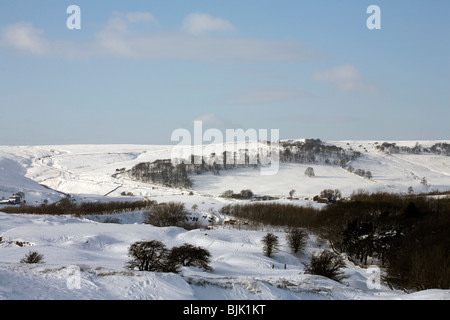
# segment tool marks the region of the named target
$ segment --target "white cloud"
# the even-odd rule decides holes
[[[182,30],[195,35],[203,35],[212,32],[226,32],[235,30],[234,26],[227,20],[220,18],[212,17],[211,15],[203,13],[191,13],[183,20]]]
[[[106,27],[98,33],[96,35],[96,39],[97,41],[94,45],[94,49],[96,54],[105,55],[111,55],[124,58],[130,58],[134,57],[133,49],[128,42],[128,40],[131,36],[131,32],[128,28],[127,24],[121,17],[115,17],[108,20]]]
[[[330,84],[339,91],[350,92],[373,93],[376,92],[375,86],[366,83],[363,78],[361,72],[357,68],[350,64],[343,65],[320,71],[317,71],[312,74],[312,79],[316,81],[325,82],[331,83]]]
[[[204,37],[193,36],[192,34],[183,32],[152,32],[144,34],[135,32],[129,29],[126,21],[120,18],[114,18],[109,20],[106,28],[96,34],[98,53],[103,56],[114,56],[120,58],[130,58],[142,60],[191,61],[206,63],[230,63],[274,61],[279,62],[301,62],[312,59],[315,55],[309,51],[302,48],[299,43],[293,42],[258,39],[246,38]]]
[[[232,122],[216,114],[210,113],[206,114],[203,114],[198,116],[193,120],[196,121],[202,121],[202,124],[203,128],[216,128],[222,130],[226,129],[227,128],[233,128],[237,126]]]
[[[43,36],[43,31],[38,29],[34,28],[31,22],[21,22],[4,27],[2,31],[2,35],[0,41],[0,45],[18,50],[19,52],[29,54],[42,55],[50,52],[49,42]]]
[[[261,88],[256,88],[239,93],[234,96],[227,99],[225,101],[226,104],[237,105],[257,105],[276,102],[280,102],[289,100],[298,99],[304,98],[310,96],[302,91],[293,88],[281,87],[259,87]]]
[[[128,21],[134,23],[142,22],[146,22],[157,23],[157,19],[149,12],[129,12],[131,13],[127,13],[126,16],[125,16]]]
[[[51,55],[66,58],[99,58],[112,57],[116,58],[149,61],[190,61],[202,63],[234,63],[257,62],[284,62],[295,63],[309,61],[315,58],[316,54],[303,48],[298,42],[281,41],[250,38],[238,38],[206,36],[195,36],[191,33],[179,31],[162,32],[135,30],[132,22],[151,21],[153,16],[148,13],[134,13],[126,15],[117,14],[109,20],[103,29],[93,35],[94,41],[74,42],[69,40],[59,41],[45,38],[42,31],[34,28],[31,23],[19,23],[5,27],[0,40],[1,45],[12,48],[18,51],[36,55]],[[231,27],[223,20],[212,17],[212,20],[204,19],[206,22],[201,26],[197,21],[197,26],[191,25],[192,32],[206,32],[214,30],[223,31]]]

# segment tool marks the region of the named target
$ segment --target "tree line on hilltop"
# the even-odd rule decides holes
[[[440,142],[433,144],[430,148],[424,147],[417,142],[413,147],[404,146],[400,146],[395,143],[384,142],[380,145],[377,145],[376,148],[381,151],[391,153],[402,153],[415,154],[426,153],[439,155],[450,156],[450,144],[445,142]]]
[[[271,142],[267,142],[269,149],[263,148],[257,150],[245,149],[245,148],[234,151],[224,151],[220,154],[212,153],[209,155],[197,155],[191,154],[188,160],[176,159],[159,159],[153,162],[146,162],[140,163],[132,167],[130,174],[131,178],[144,182],[160,184],[168,187],[185,188],[192,188],[192,182],[189,176],[193,174],[201,174],[209,172],[219,176],[221,170],[226,170],[252,167],[256,168],[267,163],[262,158],[266,159],[273,154],[270,143]],[[340,147],[325,144],[319,139],[307,139],[304,141],[280,141],[277,149],[276,149],[278,161],[282,163],[318,163],[330,165],[338,165],[343,167],[348,163],[361,155],[359,151],[345,150]]]

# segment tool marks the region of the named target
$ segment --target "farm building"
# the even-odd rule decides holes
[[[8,198],[10,199],[8,199],[10,204],[20,204],[21,202],[21,197],[17,195],[13,195]]]

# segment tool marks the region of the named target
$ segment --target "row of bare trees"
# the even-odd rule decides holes
[[[306,231],[300,228],[292,228],[288,230],[286,237],[287,242],[290,249],[293,254],[297,254],[300,250],[300,253],[304,248],[308,235]],[[280,244],[278,236],[277,236],[272,233],[267,233],[265,237],[264,236],[262,240],[263,246],[263,251],[266,256],[270,257],[275,252],[279,251]]]
[[[334,280],[340,282],[347,277],[342,270],[345,266],[345,262],[341,256],[337,255],[330,251],[326,250],[318,254],[313,254],[310,259],[309,263],[302,263],[305,267],[305,273],[324,276]],[[305,230],[298,228],[292,228],[287,232],[286,239],[287,241],[292,253],[295,254],[303,250],[308,236]],[[272,233],[267,233],[262,240],[264,254],[269,257],[275,252],[279,251],[280,244],[278,236],[277,236]]]

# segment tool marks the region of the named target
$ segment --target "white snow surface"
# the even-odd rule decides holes
[[[309,199],[324,189],[340,189],[344,197],[359,189],[374,191],[406,192],[410,186],[417,192],[436,190],[443,191],[450,190],[450,157],[434,155],[387,154],[377,150],[374,141],[329,141],[328,143],[360,151],[364,155],[351,163],[352,167],[372,171],[372,180],[365,179],[336,166],[312,164],[281,164],[278,174],[264,177],[257,168],[221,171],[219,176],[207,174],[193,176],[193,195],[188,194],[190,190],[174,189],[133,181],[124,175],[112,176],[120,168],[128,169],[140,162],[169,158],[172,146],[110,145],[89,145],[0,147],[0,197],[8,197],[13,193],[21,191],[25,193],[27,203],[40,205],[45,200],[55,202],[69,194],[77,201],[139,200],[145,198],[160,202],[183,201],[194,216],[215,220],[214,230],[199,229],[190,231],[174,227],[158,228],[144,223],[144,213],[140,211],[106,216],[85,216],[81,217],[19,214],[0,213],[0,299],[12,300],[17,299],[133,299],[197,300],[232,299],[239,300],[352,299],[450,299],[450,290],[428,290],[410,293],[390,289],[382,283],[374,289],[370,284],[373,279],[373,269],[360,267],[347,260],[345,272],[348,278],[341,283],[319,276],[305,274],[303,262],[308,262],[311,255],[328,248],[326,243],[310,234],[304,253],[293,255],[285,243],[285,231],[281,228],[246,230],[222,225],[225,218],[219,214],[220,207],[237,201],[218,197],[224,191],[250,189],[256,194],[278,196],[282,202],[321,207]],[[138,240],[160,240],[169,248],[187,243],[204,247],[210,251],[212,272],[205,272],[196,268],[184,267],[180,274],[132,271],[125,267],[128,247]],[[280,251],[269,258],[263,254],[261,240],[268,232],[274,232],[279,238],[282,245]],[[19,262],[30,250],[43,254],[45,262],[38,264],[25,264]],[[316,177],[308,178],[303,175],[307,166],[314,167]],[[297,201],[287,199],[290,189],[296,190]],[[416,141],[396,141],[398,145],[415,145]],[[418,141],[425,146],[430,146],[437,141]],[[419,182],[425,176],[429,185],[424,186]],[[119,194],[132,191],[133,196],[124,197]],[[103,223],[109,216],[115,223]],[[191,209],[193,205],[199,206],[196,210]]]

